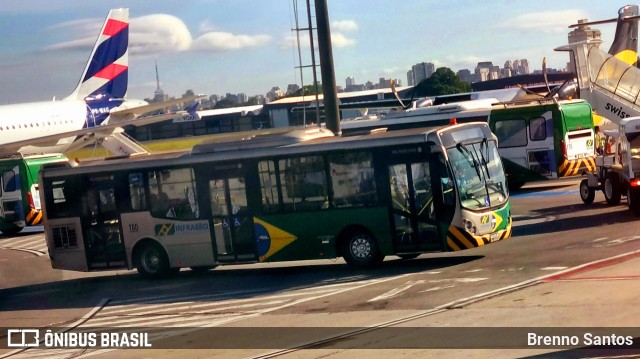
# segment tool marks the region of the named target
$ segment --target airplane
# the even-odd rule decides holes
[[[566,91],[573,91],[578,97],[588,101],[598,116],[594,116],[594,122],[602,128],[617,126],[621,119],[632,116],[640,116],[638,83],[640,83],[640,71],[638,67],[638,24],[640,8],[638,5],[627,5],[619,9],[617,18],[590,22],[583,22],[569,26],[570,28],[595,24],[617,23],[614,40],[607,53],[601,49],[602,40],[594,39],[572,43],[556,48],[555,51],[566,51],[570,53],[575,64],[575,74],[576,80],[565,85]]]
[[[97,39],[78,85],[71,94],[59,101],[36,102],[5,105],[0,106],[0,155],[18,153],[23,155],[59,152],[65,153],[99,140],[102,145],[117,155],[146,152],[138,143],[123,134],[123,127],[129,125],[139,126],[180,117],[198,118],[194,107],[186,111],[178,111],[170,114],[142,117],[146,113],[163,109],[182,103],[199,99],[202,96],[194,96],[150,104],[142,100],[126,99],[128,74],[129,9],[124,8],[110,10]]]

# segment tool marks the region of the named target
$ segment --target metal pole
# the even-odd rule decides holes
[[[341,134],[339,111],[338,107],[335,76],[333,62],[328,12],[326,0],[316,0],[315,4],[318,40],[319,55],[321,71],[326,127],[337,135]]]
[[[311,55],[311,61],[313,80],[313,84],[315,91],[315,102],[316,116],[317,126],[321,126],[321,121],[319,105],[318,84],[317,79],[315,57],[315,49],[313,36],[312,15],[311,16],[310,0],[306,0],[307,8],[308,25],[310,45]],[[304,95],[304,85],[303,87],[303,97]]]

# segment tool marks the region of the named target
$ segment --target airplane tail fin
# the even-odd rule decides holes
[[[200,120],[200,116],[198,115],[197,110],[200,104],[201,103],[197,102],[193,104],[193,105],[186,109],[187,114],[190,116],[191,121],[198,121]]]
[[[83,99],[100,95],[109,95],[114,98],[124,98],[127,92],[128,78],[128,51],[129,29],[129,12],[127,8],[111,9],[101,30],[77,87],[66,99]]]
[[[636,65],[638,61],[638,25],[639,5],[628,5],[619,9],[618,14],[617,25],[613,42],[608,52],[621,60],[631,65]]]

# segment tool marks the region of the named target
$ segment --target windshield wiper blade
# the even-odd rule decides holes
[[[475,157],[471,152],[471,151],[464,146],[461,142],[456,143],[456,147],[460,152],[470,156],[473,162],[473,166],[479,179],[482,180],[481,173],[480,175],[479,165]]]

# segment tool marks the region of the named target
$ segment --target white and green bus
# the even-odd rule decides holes
[[[510,237],[512,223],[507,184],[495,137],[485,122],[375,133],[365,135],[338,137],[323,129],[296,131],[285,135],[259,136],[241,141],[203,144],[184,154],[164,154],[105,160],[45,168],[40,172],[41,197],[44,204],[45,230],[52,267],[59,269],[86,271],[137,268],[141,275],[149,277],[163,276],[187,267],[196,270],[207,270],[225,264],[343,258],[354,267],[369,267],[379,264],[385,256],[396,255],[402,258],[414,258],[425,252],[456,251],[478,247]]]
[[[454,118],[458,123],[477,121],[487,122],[500,143],[499,152],[502,157],[511,188],[517,188],[530,181],[553,179],[584,174],[595,170],[594,124],[592,109],[588,102],[581,100],[560,100],[541,98],[537,99],[508,102],[500,102],[496,99],[485,99],[411,108],[404,110],[390,112],[378,118],[342,122],[342,133],[363,133],[376,128],[385,128],[392,130],[416,127],[445,125]]]
[[[42,225],[42,218],[38,188],[38,172],[44,164],[66,162],[66,156],[59,154],[25,156],[18,154],[4,156],[0,158],[0,232],[9,235],[20,232],[24,227]]]

